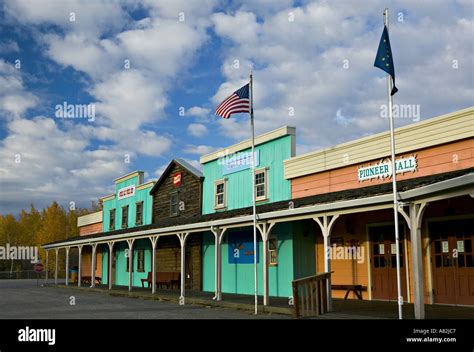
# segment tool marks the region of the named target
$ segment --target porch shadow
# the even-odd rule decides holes
[[[398,307],[396,302],[359,300],[350,299],[348,300],[333,298],[333,311],[324,315],[312,318],[313,319],[398,319]],[[108,285],[98,285],[94,288],[59,285],[58,287],[84,290],[117,296],[174,302],[179,305],[180,290],[176,289],[157,289],[154,295],[149,288],[134,287],[130,293],[127,286],[113,286],[112,290],[108,290]],[[209,292],[186,290],[185,304],[195,304],[213,307],[220,307],[250,311],[254,312],[254,295],[222,293],[222,301],[218,302],[212,299],[215,293]],[[425,304],[426,319],[474,319],[474,307],[439,305],[433,305]],[[258,313],[293,315],[293,307],[289,305],[288,298],[280,297],[270,297],[270,305],[263,307],[263,296],[258,296]],[[414,305],[405,303],[403,307],[403,319],[414,319]]]

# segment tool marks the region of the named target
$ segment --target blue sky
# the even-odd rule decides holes
[[[421,115],[397,118],[397,127],[473,105],[473,74],[472,3],[466,0],[425,2],[404,0],[383,2],[370,0],[356,6],[350,1],[302,1],[280,0],[240,1],[209,0],[103,1],[66,0],[2,0],[0,4],[0,141],[1,213],[17,213],[31,203],[41,207],[55,200],[64,205],[88,206],[92,200],[112,192],[112,179],[136,169],[146,170],[146,179],[156,179],[172,158],[183,157],[198,167],[200,155],[247,138],[250,132],[247,117],[243,115],[225,121],[213,116],[213,109],[222,99],[245,83],[252,68],[255,76],[255,113],[257,134],[288,124],[297,127],[297,154],[332,145],[388,129],[388,121],[380,116],[381,106],[387,101],[384,74],[372,66],[382,28],[382,9],[389,5],[391,13],[390,31],[399,91],[395,97],[395,104],[419,105]],[[72,104],[94,104],[96,119],[60,119],[55,116],[55,106],[65,102]]]

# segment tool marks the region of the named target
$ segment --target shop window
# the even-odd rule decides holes
[[[215,208],[217,209],[226,207],[226,184],[225,180],[220,180],[215,182]]]
[[[143,201],[136,203],[136,225],[142,225],[143,221]]]
[[[257,170],[255,174],[255,188],[256,200],[259,201],[267,199],[267,174],[266,169],[260,169],[262,170]]]
[[[128,224],[128,210],[129,206],[127,205],[122,207],[122,216],[121,227],[123,228],[127,228]]]
[[[115,209],[111,209],[110,211],[109,209],[109,229],[110,231],[115,229]]]
[[[269,247],[269,265],[272,266],[277,266],[278,264],[278,242],[277,238],[270,238],[268,243]]]
[[[179,214],[179,193],[177,192],[173,192],[175,193],[171,193],[170,198],[170,216],[178,216]]]
[[[137,250],[137,272],[144,272],[145,270],[145,254],[143,249],[139,250]]]

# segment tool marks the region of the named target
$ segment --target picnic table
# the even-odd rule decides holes
[[[331,288],[335,290],[346,290],[346,295],[345,293],[344,299],[347,300],[347,298],[350,292],[354,292],[358,299],[360,300],[364,299],[362,297],[362,291],[366,291],[368,289],[364,286],[355,284],[343,285],[345,284],[339,284],[337,285],[331,285]]]

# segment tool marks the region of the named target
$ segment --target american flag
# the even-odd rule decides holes
[[[249,90],[249,84],[246,85],[237,90],[223,101],[221,103],[216,109],[215,114],[224,118],[227,119],[234,113],[250,113]]]

